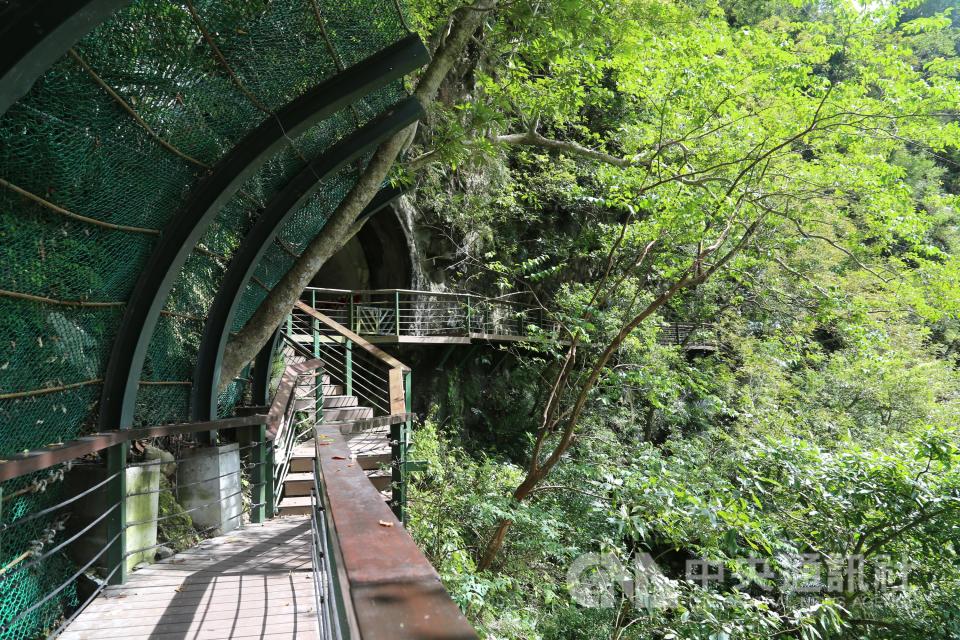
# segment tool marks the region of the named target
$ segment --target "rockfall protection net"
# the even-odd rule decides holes
[[[128,5],[86,36],[44,74],[29,93],[0,118],[0,456],[73,438],[97,429],[97,407],[105,368],[126,302],[160,234],[201,178],[251,130],[316,84],[408,35],[399,4],[393,0],[143,0]],[[188,420],[192,377],[204,321],[232,257],[270,199],[306,162],[405,96],[399,80],[318,123],[294,139],[251,176],[215,218],[181,270],[150,341],[137,399],[135,423],[144,425]],[[57,501],[57,482],[49,483],[45,492],[32,491],[49,475],[46,471],[2,484],[0,539],[0,640],[41,637],[78,601],[74,585],[12,626],[10,620],[77,570],[75,559],[60,554],[27,571],[14,571],[56,521],[56,514],[13,527],[18,520]],[[244,291],[233,329],[238,329],[323,225],[369,158],[363,158],[323,181],[321,189],[285,222]],[[238,380],[221,395],[220,414],[229,415],[244,391]]]

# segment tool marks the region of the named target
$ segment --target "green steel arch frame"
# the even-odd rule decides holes
[[[129,3],[129,0],[24,0],[5,9],[2,15],[4,25],[0,29],[3,45],[0,49],[0,116],[29,91],[34,82],[75,43],[106,19],[117,9]]]
[[[282,333],[277,329],[269,341],[261,349],[254,362],[254,375],[252,383],[252,400],[255,405],[266,405],[270,404],[269,389],[273,360]]]
[[[244,241],[230,265],[211,307],[205,323],[192,387],[191,410],[193,420],[206,420],[217,415],[218,389],[220,382],[220,365],[236,312],[246,285],[283,224],[320,185],[323,179],[333,174],[344,165],[368,151],[385,137],[422,117],[422,108],[416,99],[410,98],[397,107],[395,111],[380,122],[371,122],[369,140],[366,144],[351,144],[351,140],[344,140],[343,149],[337,144],[324,156],[330,155],[322,174],[318,166],[314,176],[315,183],[310,184],[309,166],[275,197]],[[395,187],[382,188],[357,218],[358,222],[365,221],[399,197],[403,192]],[[259,397],[258,381],[254,380],[254,398]],[[325,158],[318,158],[317,165],[321,164]],[[299,180],[303,181],[299,187],[295,183]]]
[[[204,416],[217,414],[217,392],[220,364],[231,326],[245,286],[250,280],[262,257],[272,243],[283,223],[321,186],[323,181],[350,163],[375,149],[382,141],[423,117],[424,111],[418,99],[412,97],[404,100],[377,119],[365,125],[327,150],[304,167],[268,204],[234,256],[220,286],[207,316],[199,351],[192,390],[192,418],[202,420]],[[387,205],[381,198],[373,205],[380,207]],[[368,208],[361,216],[372,213]]]
[[[429,54],[417,36],[411,35],[315,86],[264,121],[225,156],[189,195],[185,205],[171,218],[140,275],[122,318],[105,372],[101,397],[99,422],[101,430],[129,428],[133,421],[140,376],[152,334],[167,298],[181,268],[197,242],[219,211],[240,188],[242,184],[293,138],[311,126],[375,90],[429,62]]]

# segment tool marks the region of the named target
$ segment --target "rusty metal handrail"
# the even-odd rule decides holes
[[[351,461],[349,448],[338,428],[321,425],[317,429],[316,453],[317,505],[316,521],[321,525],[314,535],[325,535],[324,569],[331,573],[323,578],[330,586],[325,595],[336,600],[338,615],[342,636],[359,639],[386,638],[405,640],[429,638],[439,640],[475,640],[477,635],[442,585],[438,574],[359,467]]]
[[[267,416],[259,414],[209,421],[163,425],[96,433],[60,443],[53,443],[45,447],[11,455],[6,459],[0,460],[0,482],[38,471],[107,449],[112,446],[132,441],[163,436],[195,433],[216,430],[227,430],[264,424]]]

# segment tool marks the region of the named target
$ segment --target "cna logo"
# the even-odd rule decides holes
[[[595,608],[611,608],[622,598],[629,599],[637,608],[651,610],[668,608],[676,605],[678,600],[677,583],[663,575],[648,552],[635,554],[626,565],[613,553],[588,553],[577,558],[567,571],[567,585],[573,600],[584,607]]]

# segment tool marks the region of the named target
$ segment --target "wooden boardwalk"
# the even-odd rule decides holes
[[[318,639],[310,547],[311,541],[310,519],[306,517],[274,518],[263,525],[247,525],[226,535],[205,541],[199,546],[132,573],[125,585],[106,588],[59,637],[70,640],[112,638],[167,640],[181,639],[206,640],[235,638]]]

